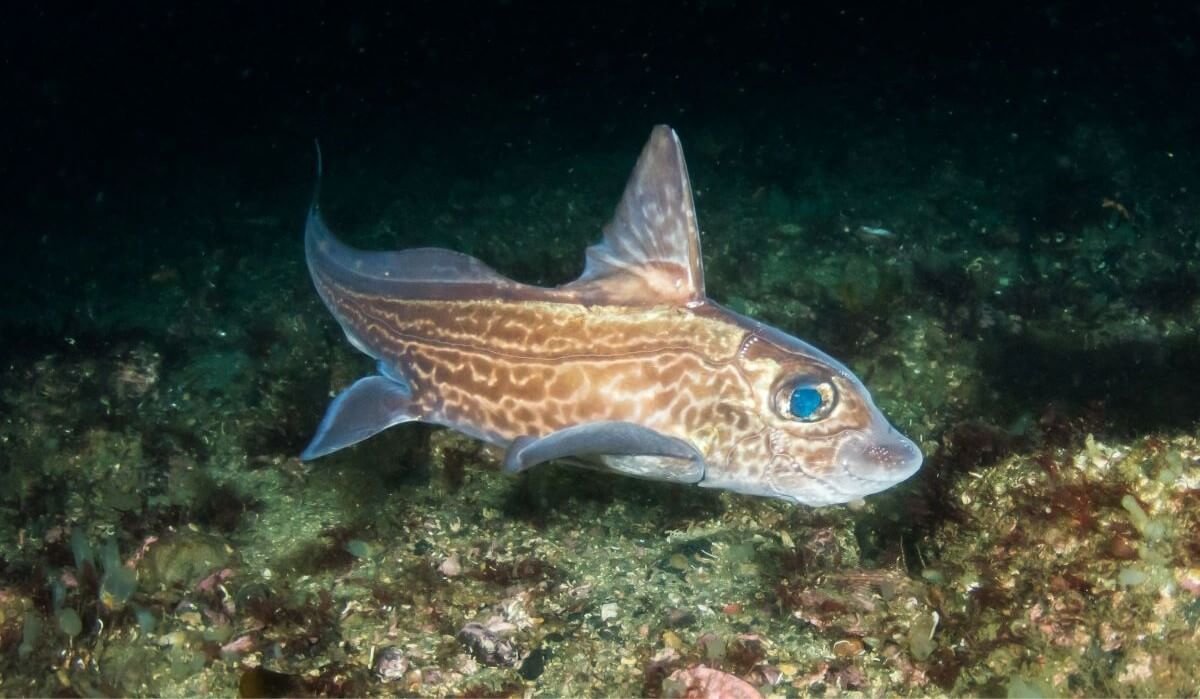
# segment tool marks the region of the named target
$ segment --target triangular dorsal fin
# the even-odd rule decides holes
[[[600,303],[627,305],[686,305],[702,302],[705,297],[698,228],[690,182],[679,139],[673,130],[663,124],[655,127],[637,162],[612,219],[604,228],[602,242],[587,248],[585,269],[582,276],[562,289],[577,293],[582,300]]]

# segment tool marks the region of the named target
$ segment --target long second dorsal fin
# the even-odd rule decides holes
[[[624,305],[684,305],[701,302],[705,297],[699,235],[690,182],[679,139],[673,130],[663,124],[655,127],[639,158],[612,219],[604,228],[602,242],[587,248],[585,269],[581,277],[562,288],[576,293],[585,301]]]

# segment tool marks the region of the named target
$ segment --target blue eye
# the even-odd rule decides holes
[[[803,422],[814,422],[828,416],[832,410],[837,397],[833,384],[826,382],[812,382],[803,380],[784,389],[779,395],[776,402],[784,417]]]
[[[808,386],[795,387],[792,393],[789,404],[789,410],[794,417],[802,420],[812,418],[821,408],[823,401],[821,393],[816,388]]]

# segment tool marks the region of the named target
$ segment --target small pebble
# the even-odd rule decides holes
[[[1110,540],[1109,547],[1109,552],[1112,557],[1118,560],[1132,560],[1138,558],[1138,552],[1136,546],[1123,535],[1117,534]]]
[[[357,558],[369,558],[372,554],[372,547],[365,541],[358,539],[352,539],[345,543],[344,548],[348,553]]]
[[[695,623],[696,619],[695,615],[690,611],[678,608],[672,608],[667,612],[666,623],[668,627],[677,629],[686,627]]]
[[[482,624],[471,622],[464,626],[457,635],[458,640],[465,645],[477,661],[485,665],[494,666],[513,666],[518,658],[518,653],[511,642],[500,637]]]
[[[1139,568],[1131,567],[1125,567],[1120,570],[1118,574],[1118,583],[1125,587],[1134,587],[1140,585],[1145,582],[1148,578],[1147,574]]]
[[[455,577],[461,574],[462,570],[457,554],[453,554],[444,560],[440,565],[438,569],[443,575],[449,578]]]
[[[550,654],[544,649],[540,648],[533,650],[522,663],[518,671],[522,678],[528,681],[536,680],[544,672],[546,660]]]
[[[1196,597],[1200,597],[1200,568],[1191,568],[1186,570],[1178,570],[1177,575],[1180,586]]]
[[[690,668],[676,671],[663,681],[663,696],[670,698],[710,697],[724,699],[762,699],[762,695],[754,686],[731,674],[700,665]]]
[[[783,677],[781,670],[773,666],[764,663],[756,666],[752,671],[751,679],[753,683],[762,686],[772,687],[780,683]]]
[[[862,641],[857,638],[852,637],[850,638],[842,639],[835,642],[832,647],[833,653],[839,657],[845,658],[857,656],[865,651],[865,647]]]
[[[393,646],[387,646],[378,650],[375,655],[373,670],[376,676],[384,682],[392,682],[404,678],[409,669],[409,661],[400,649]]]

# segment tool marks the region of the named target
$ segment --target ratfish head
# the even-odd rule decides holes
[[[874,403],[863,383],[838,361],[806,343],[769,326],[743,319],[750,328],[737,357],[740,372],[750,385],[751,404],[744,406],[751,429],[743,432],[730,452],[730,463],[762,464],[752,473],[728,474],[743,483],[725,485],[731,489],[776,497],[811,506],[849,502],[886,489],[914,475],[924,459],[916,444],[893,428]]]

